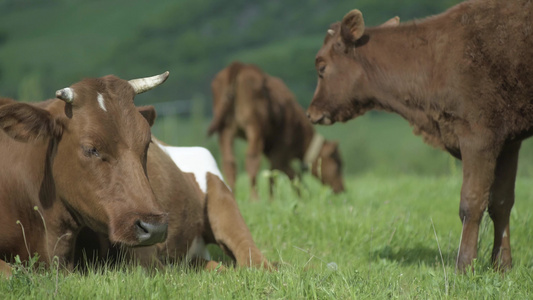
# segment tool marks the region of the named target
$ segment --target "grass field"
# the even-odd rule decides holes
[[[485,217],[482,223],[478,259],[475,263],[475,273],[456,276],[454,267],[461,227],[458,215],[459,192],[461,183],[459,174],[435,177],[427,176],[378,176],[372,173],[349,177],[347,181],[348,193],[336,196],[316,182],[313,178],[305,176],[300,184],[304,187],[299,197],[284,176],[279,175],[273,197],[269,199],[266,186],[267,176],[265,171],[260,178],[260,202],[248,202],[248,180],[243,176],[239,177],[236,193],[240,208],[259,247],[271,261],[279,262],[279,271],[272,272],[250,269],[232,269],[222,273],[195,271],[179,266],[173,266],[162,272],[148,274],[140,268],[93,270],[88,274],[57,272],[53,267],[34,271],[19,267],[16,275],[10,281],[0,281],[0,293],[3,299],[216,299],[373,299],[395,298],[528,299],[533,293],[533,250],[530,239],[533,235],[533,191],[530,187],[530,178],[520,178],[517,183],[517,200],[511,216],[511,237],[513,249],[514,268],[504,276],[491,270],[490,253],[492,245],[492,226],[489,218]],[[217,248],[212,247],[214,255],[224,259]]]

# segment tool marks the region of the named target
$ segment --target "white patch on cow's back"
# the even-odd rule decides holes
[[[184,172],[193,173],[194,177],[200,188],[205,193],[207,193],[207,181],[206,177],[208,172],[213,174],[220,178],[224,183],[222,175],[212,154],[206,148],[200,147],[180,147],[166,146],[156,143],[156,144],[168,154],[179,168]]]
[[[97,93],[97,100],[99,104],[99,105],[103,110],[107,112],[103,95],[99,93]]]
[[[186,260],[190,261],[191,259],[196,258],[203,258],[207,260],[211,260],[211,256],[206,247],[204,239],[200,236],[198,236],[194,238],[194,239],[186,254]]]

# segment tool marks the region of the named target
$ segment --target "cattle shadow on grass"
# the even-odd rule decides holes
[[[383,260],[393,261],[403,265],[413,265],[424,264],[430,266],[441,266],[442,262],[440,253],[438,248],[430,248],[423,246],[417,246],[405,248],[400,248],[388,246],[385,246],[380,249],[371,252],[370,260],[373,261]],[[449,267],[455,267],[457,253],[455,249],[451,249],[442,252],[442,259],[444,260],[444,264]]]

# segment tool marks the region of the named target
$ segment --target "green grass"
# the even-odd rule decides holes
[[[57,271],[53,268],[35,271],[21,270],[12,280],[0,282],[0,294],[5,299],[33,298],[40,299],[97,299],[101,298],[144,299],[323,299],[443,298],[476,299],[484,298],[507,299],[527,299],[533,292],[533,253],[529,239],[533,234],[533,191],[529,186],[530,178],[518,178],[516,191],[517,200],[511,216],[511,237],[513,249],[514,268],[504,276],[491,270],[490,253],[492,245],[492,226],[488,216],[482,221],[479,249],[479,257],[475,264],[475,274],[456,275],[454,267],[461,227],[458,215],[459,192],[461,183],[459,174],[438,177],[409,175],[401,176],[384,176],[371,173],[347,178],[348,193],[336,196],[317,183],[315,179],[305,176],[301,184],[305,187],[299,197],[284,176],[280,174],[273,198],[269,199],[266,184],[267,178],[263,172],[259,184],[260,202],[248,202],[248,183],[245,176],[239,177],[236,193],[241,211],[259,247],[271,261],[277,261],[280,266],[278,271],[268,272],[252,269],[232,269],[221,274],[191,271],[178,265],[150,275],[140,268],[94,271],[86,275]]]

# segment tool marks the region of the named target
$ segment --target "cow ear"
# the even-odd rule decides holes
[[[362,37],[365,29],[364,21],[362,13],[359,10],[355,9],[345,15],[341,23],[341,35],[343,39],[346,44],[353,44]]]
[[[54,118],[48,111],[31,105],[26,103],[15,103],[13,104],[4,105],[0,107],[0,128],[11,137],[22,142],[26,142],[41,139],[61,136],[65,124],[59,119]]]
[[[399,16],[396,16],[392,18],[377,27],[395,27],[399,25],[400,24],[400,20]]]
[[[142,106],[137,108],[138,110],[141,114],[148,122],[150,126],[150,128],[154,124],[157,114],[154,107],[152,106]]]

